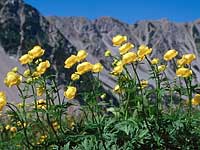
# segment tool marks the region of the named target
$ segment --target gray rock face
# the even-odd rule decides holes
[[[33,7],[24,3],[20,0],[1,0],[0,5],[0,42],[5,51],[8,55],[15,56],[17,59],[21,55],[25,53],[29,50],[36,45],[41,45],[46,51],[45,57],[51,61],[53,65],[53,71],[57,73],[59,78],[63,77],[61,81],[67,78],[66,75],[63,74],[65,71],[63,67],[63,63],[64,59],[77,51],[68,40],[52,25]]]
[[[163,19],[156,21],[140,21],[134,24],[127,24],[115,19],[108,17],[103,17],[92,21],[85,18],[79,17],[48,17],[48,20],[57,27],[70,42],[78,49],[85,49],[92,55],[87,59],[90,61],[98,60],[98,61],[102,62],[106,70],[102,79],[104,82],[113,86],[114,82],[108,77],[108,73],[110,70],[110,61],[103,57],[105,49],[110,49],[114,54],[118,54],[118,50],[112,46],[111,40],[113,36],[118,34],[127,35],[130,42],[134,43],[135,47],[137,47],[142,44],[148,45],[148,46],[153,48],[153,53],[151,54],[151,58],[155,57],[162,58],[165,52],[170,49],[175,49],[179,51],[179,58],[182,54],[189,53],[193,53],[197,56],[197,60],[193,64],[193,68],[194,72],[197,76],[196,81],[200,81],[199,67],[200,63],[199,57],[200,47],[200,21],[198,20],[194,22],[188,23],[174,23],[167,20]],[[148,78],[146,73],[149,66],[142,65],[139,70],[142,78]],[[174,78],[175,74],[172,66],[167,72],[170,79]],[[168,65],[171,66],[171,64]]]

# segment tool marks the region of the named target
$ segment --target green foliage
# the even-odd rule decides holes
[[[99,79],[99,73],[86,84],[81,84],[91,73],[84,73],[79,80],[67,82],[70,85],[80,86],[75,96],[81,100],[81,105],[75,100],[66,99],[63,94],[60,94],[55,77],[55,76],[48,73],[35,77],[33,72],[38,71],[37,67],[41,60],[35,59],[27,65],[31,72],[29,76],[23,76],[21,83],[17,86],[22,102],[16,106],[10,103],[6,104],[9,110],[0,117],[0,149],[37,149],[68,150],[72,149],[81,150],[93,150],[97,149],[106,150],[121,150],[144,149],[199,149],[200,141],[200,121],[199,100],[192,97],[198,84],[192,84],[193,75],[185,78],[179,78],[173,81],[169,81],[164,71],[158,71],[158,65],[152,65],[148,57],[145,56],[145,60],[150,69],[150,75],[149,79],[154,81],[156,87],[152,87],[142,84],[137,71],[137,66],[143,64],[134,62],[130,64],[125,65],[122,72],[116,76],[117,84],[120,86],[115,95],[119,100],[116,106],[109,95],[102,90],[102,84]],[[182,96],[188,97],[189,101],[188,103],[182,100]],[[42,88],[42,92],[38,95],[38,88]],[[132,70],[132,72],[126,68],[129,65]]]

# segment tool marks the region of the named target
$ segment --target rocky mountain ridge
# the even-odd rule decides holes
[[[60,84],[68,81],[71,74],[72,73],[62,67],[65,59],[72,54],[76,53],[80,49],[84,49],[89,52],[88,61],[93,63],[100,62],[104,65],[105,70],[100,77],[104,84],[109,89],[115,85],[115,79],[111,78],[109,74],[111,70],[111,59],[103,57],[106,49],[110,49],[112,53],[118,55],[118,49],[112,46],[112,37],[118,34],[127,35],[130,42],[134,43],[136,52],[138,46],[142,44],[146,44],[154,49],[151,58],[156,57],[161,58],[168,49],[175,49],[179,51],[179,57],[185,53],[193,53],[197,55],[197,59],[193,64],[193,69],[197,77],[196,82],[200,81],[199,69],[200,63],[199,57],[200,49],[200,20],[189,23],[174,23],[165,19],[154,21],[141,21],[131,24],[124,23],[116,19],[109,17],[103,17],[93,20],[82,17],[45,17],[40,14],[38,10],[20,0],[0,0],[0,7],[0,60],[4,61],[0,67],[2,77],[8,69],[12,67],[11,63],[5,63],[4,59],[10,59],[7,61],[16,64],[19,56],[25,53],[35,45],[41,45],[46,50],[46,54],[45,58],[47,58],[51,61],[53,68],[51,71],[57,74],[58,80]],[[148,67],[144,65],[139,67],[139,72],[142,79],[148,79],[147,73]],[[175,75],[173,68],[168,70],[167,72],[172,79]],[[11,97],[15,98],[15,94]],[[0,85],[3,84],[1,80]]]
[[[127,24],[113,18],[109,17],[102,17],[94,20],[90,20],[86,18],[82,17],[47,17],[48,20],[57,27],[70,42],[78,49],[85,49],[89,52],[90,56],[88,59],[90,61],[98,61],[102,62],[106,70],[103,75],[102,79],[106,85],[108,82],[111,87],[115,84],[115,80],[111,82],[111,80],[108,75],[109,71],[111,71],[110,60],[104,57],[104,53],[106,49],[110,49],[112,53],[118,55],[119,53],[117,49],[113,47],[111,41],[114,36],[118,34],[127,35],[130,42],[134,43],[136,48],[134,50],[136,51],[138,46],[142,44],[148,45],[148,46],[153,48],[153,51],[151,55],[151,58],[155,57],[162,58],[165,52],[170,49],[175,49],[179,51],[179,57],[187,53],[194,53],[197,57],[196,61],[193,64],[193,68],[194,72],[197,76],[196,82],[200,82],[199,66],[200,62],[199,58],[200,50],[200,20],[195,21],[190,23],[174,23],[164,19],[152,21],[140,21],[133,24]],[[143,79],[149,79],[146,73],[149,67],[144,65],[139,67],[139,71]],[[167,73],[172,80],[175,75],[175,71],[172,67],[168,69]]]

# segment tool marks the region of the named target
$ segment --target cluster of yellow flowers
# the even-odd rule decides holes
[[[48,60],[44,61],[40,60],[42,59],[36,59],[42,56],[44,54],[45,50],[44,50],[39,46],[35,46],[26,54],[25,54],[19,58],[19,62],[23,65],[28,64],[28,65],[34,61],[35,59],[35,63],[39,65],[34,69],[36,70],[32,70],[32,73],[30,69],[25,70],[23,74],[23,77],[27,78],[26,82],[28,83],[33,80],[33,79],[38,77],[45,73],[46,71],[50,66],[50,64]],[[6,86],[10,88],[11,87],[16,85],[17,87],[22,81],[22,76],[19,72],[18,74],[18,68],[16,67],[15,66],[12,70],[7,73],[4,79],[4,82]],[[0,94],[0,109],[1,111],[4,105],[5,107],[6,102],[6,98],[4,93],[2,91]],[[38,89],[37,88],[37,92],[38,96],[41,96],[43,92],[44,89],[40,89],[42,88]]]
[[[139,62],[141,61],[152,52],[152,48],[147,47],[149,46],[143,45],[139,46],[137,52],[129,51],[134,48],[134,44],[127,42],[127,37],[125,36],[120,35],[116,35],[112,40],[113,46],[115,46],[119,47],[120,58],[118,60],[114,59],[113,66],[114,64],[114,67],[112,71],[111,70],[111,74],[116,76],[121,74],[123,71],[125,66],[138,61]],[[141,84],[142,88],[143,88],[147,87],[148,83],[148,81],[146,80],[142,80],[140,84]],[[119,93],[121,92],[120,86],[118,85],[116,85],[113,91]],[[105,53],[106,58],[107,57],[112,56],[110,51],[108,49]],[[157,64],[159,60],[160,59],[154,59],[152,63]]]
[[[32,50],[31,48],[30,52],[29,50],[27,54],[25,54],[19,58],[20,63],[23,64],[28,64],[32,62],[33,60],[34,59],[40,57],[44,54],[44,50],[39,46],[34,46]]]
[[[118,46],[119,48],[119,52],[121,56],[121,60],[119,60],[113,63],[115,65],[111,74],[116,75],[117,75],[121,74],[124,68],[124,64],[125,65],[138,61],[141,61],[148,55],[152,52],[152,48],[149,48],[149,47],[145,45],[141,45],[138,50],[137,53],[133,52],[130,52],[130,50],[134,48],[134,45],[129,42],[127,42],[127,38],[126,36],[118,35],[112,39],[113,45],[114,46]],[[105,56],[111,56],[111,52],[107,50],[105,53]]]
[[[112,74],[116,76],[121,74],[123,72],[125,65],[131,64],[131,63],[143,61],[147,56],[151,54],[152,50],[152,49],[145,45],[140,45],[137,51],[138,52],[131,52],[130,50],[134,48],[134,45],[129,42],[127,42],[128,38],[126,36],[120,35],[116,35],[112,40],[113,46],[115,46],[119,47],[120,58],[118,59],[115,58],[113,63],[114,67],[111,73]],[[179,58],[176,62],[178,67],[176,71],[176,76],[179,77],[184,77],[184,78],[188,77],[192,75],[192,71],[189,67],[189,66],[196,57],[194,54],[184,54],[180,60]],[[159,73],[164,72],[167,67],[167,66],[163,64],[159,65],[159,58],[154,58],[149,62],[156,67],[156,71]],[[165,61],[169,61],[173,59],[178,55],[178,51],[174,49],[170,49],[172,50],[168,50],[164,55],[163,58]],[[144,88],[148,85],[148,81],[143,79],[140,83],[141,87]],[[113,92],[114,91],[119,93],[120,89],[119,85],[115,85]],[[104,52],[106,57],[112,56],[110,51],[108,50]]]
[[[25,54],[19,58],[19,60],[22,65],[27,64],[29,64],[34,61],[33,60],[38,58],[44,55],[45,50],[43,49],[39,46],[34,46],[33,49],[32,49],[26,54]],[[34,77],[38,77],[45,73],[46,71],[50,66],[50,64],[48,60],[43,61],[40,59],[36,60],[35,63],[36,63],[40,62],[39,63],[32,75]],[[31,72],[28,68],[27,70],[25,70],[23,75],[25,76],[23,77],[28,77],[31,73]]]
[[[28,51],[28,53],[20,57],[19,60],[22,65],[29,64],[35,59],[42,56],[44,54],[44,50],[39,46],[35,46],[32,50]],[[9,87],[11,87],[15,85],[19,85],[22,81],[22,77],[18,72],[17,66],[10,71],[7,74],[4,80],[4,83]],[[41,61],[36,68],[36,70],[32,73],[32,77],[38,77],[45,73],[45,72],[50,66],[50,64],[48,60],[44,61],[39,60]],[[31,71],[28,69],[24,71],[23,76],[26,78],[30,76],[31,75]],[[29,78],[30,81],[32,79],[30,78]],[[37,59],[36,63],[38,61]],[[27,81],[28,82],[28,78]]]
[[[179,77],[184,77],[184,78],[188,77],[192,75],[192,70],[188,68],[188,64],[189,66],[192,62],[192,61],[196,59],[196,56],[193,54],[184,54],[181,59],[179,59],[177,60],[177,64],[179,68],[176,71],[176,75]],[[177,51],[173,49],[174,50],[170,50],[166,52],[164,56],[164,60],[169,61],[176,57],[178,54],[178,52]]]
[[[46,100],[42,99],[38,99],[40,100],[37,100],[37,108],[40,109],[44,109],[45,111],[46,107]]]
[[[76,72],[75,72],[71,75],[71,79],[72,81],[79,80],[81,75],[82,75],[88,72],[97,73],[101,72],[103,69],[103,67],[101,63],[91,64],[90,62],[84,61],[86,58],[88,54],[85,50],[79,50],[77,54],[78,55],[72,55],[65,60],[64,65],[65,63],[64,67],[68,69],[72,67],[77,63],[78,63],[76,67]],[[69,100],[74,99],[75,95],[76,95],[77,89],[75,86],[68,86],[67,90],[64,92],[64,96]]]
[[[17,128],[14,126],[6,125],[5,128],[6,130],[12,132],[13,133],[17,132]]]

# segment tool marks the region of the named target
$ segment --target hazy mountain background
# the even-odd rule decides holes
[[[88,61],[94,62],[101,62],[104,66],[105,70],[100,76],[107,90],[114,86],[115,82],[108,74],[111,69],[110,65],[112,60],[104,57],[104,51],[109,48],[114,54],[118,54],[118,50],[114,47],[112,45],[111,41],[113,36],[117,34],[127,35],[130,42],[134,43],[136,47],[141,44],[145,44],[153,48],[152,58],[157,57],[161,58],[168,49],[175,49],[179,51],[179,56],[185,53],[193,53],[199,56],[200,50],[200,19],[193,22],[183,23],[175,23],[165,19],[157,20],[150,20],[140,21],[133,24],[128,24],[116,19],[109,17],[103,17],[92,20],[81,17],[55,17],[57,16],[48,17],[42,16],[36,9],[20,0],[0,0],[0,81],[0,90],[6,90],[11,100],[15,101],[17,96],[16,90],[15,88],[9,89],[4,86],[3,82],[3,78],[10,69],[14,66],[20,66],[17,60],[19,56],[25,53],[35,45],[41,45],[46,51],[45,57],[49,59],[52,62],[53,66],[52,72],[56,73],[59,84],[67,83],[71,74],[72,73],[62,67],[65,59],[72,54],[76,53],[80,49],[85,49],[89,54]],[[194,72],[197,76],[196,82],[200,82],[200,77],[199,73],[200,69],[200,61],[198,56],[197,59],[193,64],[193,68]],[[149,66],[144,65],[139,67],[141,78],[147,79],[148,77],[146,73]],[[167,72],[171,79],[174,77],[174,71],[172,66]]]

